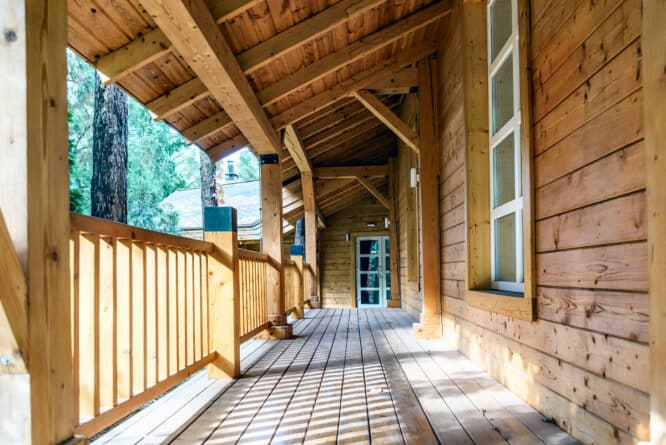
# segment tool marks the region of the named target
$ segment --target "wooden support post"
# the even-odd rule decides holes
[[[389,232],[390,254],[391,290],[391,298],[387,303],[388,307],[396,308],[401,306],[399,277],[400,273],[399,268],[399,239],[398,204],[398,185],[397,181],[398,177],[396,157],[391,157],[389,160],[389,198],[391,204],[389,208]]]
[[[663,100],[666,96],[666,30],[664,26],[666,19],[666,3],[662,0],[643,0],[642,34],[644,105],[645,127],[645,141],[647,165],[647,198],[649,271],[650,357],[650,398],[651,402],[650,421],[651,443],[657,445],[666,445],[666,275],[666,231],[666,180],[663,173],[666,168],[666,104]]]
[[[272,326],[262,335],[272,338],[290,338],[292,334],[291,326],[287,322],[285,311],[284,289],[282,281],[282,265],[283,261],[282,246],[283,236],[282,213],[282,183],[279,156],[275,154],[260,155],[261,171],[262,223],[262,252],[268,255],[271,259],[271,266],[267,267],[267,302],[268,320]]]
[[[211,347],[216,353],[216,358],[208,367],[208,378],[236,378],[240,376],[240,309],[239,270],[236,209],[229,207],[209,207],[204,210],[204,240],[215,245],[215,253],[209,254],[208,269],[209,315],[211,313],[210,338]]]
[[[311,173],[302,173],[301,179],[304,207],[305,231],[305,261],[308,267],[304,267],[304,286],[305,298],[310,300],[310,305],[315,308],[321,308],[321,303],[318,291],[317,260],[317,215],[314,190],[313,178]]]
[[[27,365],[29,375],[24,372],[10,374],[0,369],[0,440],[4,443],[28,443],[49,444],[62,442],[72,437],[75,422],[73,389],[69,257],[69,185],[68,164],[66,76],[67,10],[65,3],[45,0],[6,0],[0,9],[0,59],[0,70],[4,85],[0,89],[0,102],[11,108],[11,112],[2,117],[0,132],[0,204],[13,246],[27,279],[27,348],[20,352]],[[21,320],[9,320],[13,328],[20,325]],[[9,359],[0,360],[0,367]],[[14,309],[7,314],[17,314]]]
[[[439,193],[439,170],[440,158],[436,127],[435,99],[436,95],[434,89],[437,78],[433,72],[435,62],[425,58],[417,64],[419,87],[419,135],[421,143],[421,148],[419,162],[420,169],[421,219],[422,260],[423,272],[423,304],[420,323],[414,325],[415,335],[422,338],[434,338],[441,337],[442,328],[441,323],[440,262]]]
[[[303,245],[290,245],[290,258],[294,263],[298,271],[299,281],[300,285],[295,286],[299,289],[290,289],[289,291],[297,294],[296,312],[291,315],[296,319],[302,319],[304,316],[304,297],[306,289],[305,286],[303,260],[303,256],[304,252]]]

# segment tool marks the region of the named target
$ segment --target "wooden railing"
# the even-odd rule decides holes
[[[210,243],[158,233],[94,218],[73,214],[71,218],[71,243],[73,358],[75,385],[75,407],[78,411],[79,424],[76,433],[89,437],[130,413],[215,359],[215,353],[210,350],[208,285],[207,278],[209,254],[215,247]]]
[[[269,326],[267,308],[267,285],[266,272],[268,268],[273,266],[268,255],[248,250],[238,249],[239,263],[240,313],[240,322],[241,342],[248,340]]]

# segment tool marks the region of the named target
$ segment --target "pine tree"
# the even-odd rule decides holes
[[[104,86],[98,74],[95,72],[95,93],[93,125],[93,172],[91,186],[91,212],[92,216],[123,223],[127,223],[128,208],[127,203],[128,136],[128,107],[126,95],[114,85]]]

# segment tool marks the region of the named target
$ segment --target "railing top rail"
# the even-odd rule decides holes
[[[270,258],[267,254],[249,250],[239,248],[238,251],[239,258],[265,262],[270,262]]]
[[[106,220],[75,213],[71,213],[71,229],[86,234],[95,234],[120,239],[143,242],[156,245],[210,253],[214,251],[214,245],[209,242],[166,234]]]

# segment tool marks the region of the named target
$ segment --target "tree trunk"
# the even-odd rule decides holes
[[[92,216],[123,223],[127,223],[127,174],[128,152],[128,107],[126,95],[114,85],[104,86],[96,72],[95,74],[95,92],[93,126],[93,171],[91,189],[91,212]]]
[[[200,158],[201,186],[202,213],[206,207],[217,207],[217,199],[216,192],[217,190],[215,178],[216,172],[216,165],[211,161],[206,153],[201,150],[199,154]]]

